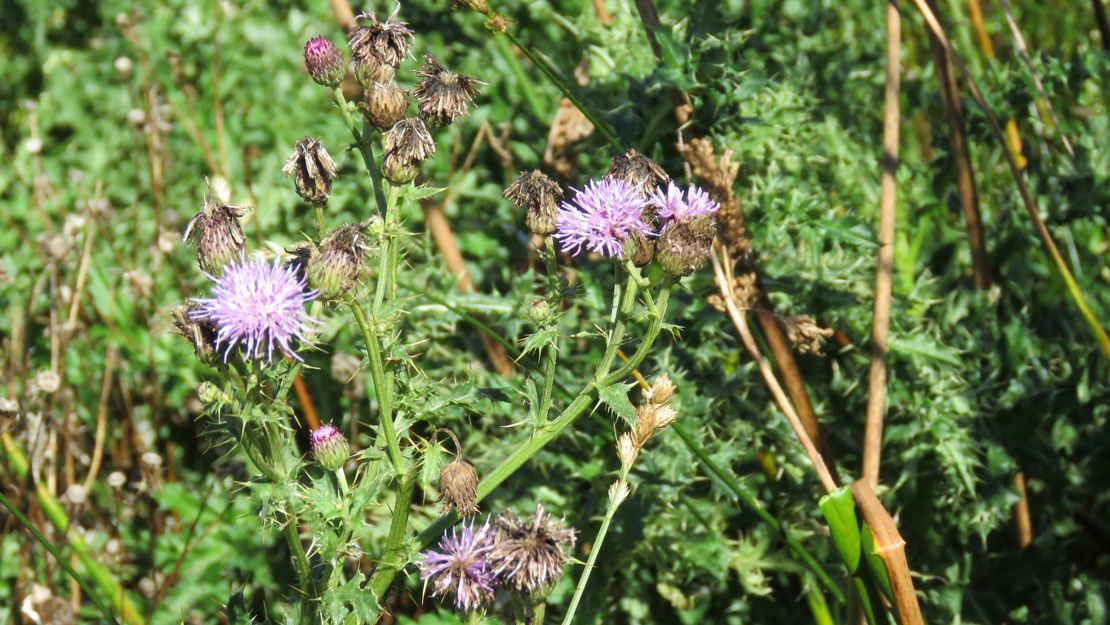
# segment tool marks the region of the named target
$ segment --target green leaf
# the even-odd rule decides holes
[[[437,439],[429,442],[424,452],[420,475],[420,482],[421,488],[426,490],[434,487],[438,482],[438,477],[441,469],[446,462],[445,453],[444,449]]]
[[[885,564],[878,554],[871,529],[864,522],[860,529],[863,551],[868,567],[877,586],[889,602],[893,600],[893,590]]]
[[[861,543],[859,525],[855,510],[855,504],[849,486],[843,486],[819,499],[819,507],[829,525],[835,547],[847,566],[850,573],[854,575],[857,573],[861,556]]]
[[[609,385],[598,386],[598,392],[599,398],[617,415],[623,418],[630,424],[634,423],[636,418],[636,413],[635,409],[628,398],[628,393],[630,388],[636,384],[632,383],[618,383],[620,382]]]

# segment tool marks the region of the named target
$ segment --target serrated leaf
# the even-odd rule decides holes
[[[423,454],[423,458],[420,475],[420,483],[422,488],[427,490],[436,486],[441,468],[446,464],[446,454],[444,449],[437,439],[429,442]]]
[[[636,411],[632,404],[628,398],[628,393],[630,388],[636,384],[633,383],[617,383],[598,387],[598,393],[600,400],[608,406],[612,412],[624,419],[631,425],[636,420]]]

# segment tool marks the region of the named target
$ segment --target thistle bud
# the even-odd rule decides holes
[[[343,55],[333,42],[325,37],[315,37],[306,42],[304,51],[306,68],[314,81],[321,85],[334,88],[341,83],[345,73]]]
[[[429,157],[435,154],[435,145],[422,119],[411,117],[400,120],[385,133],[384,142],[385,153],[390,156],[395,156],[399,161],[408,165],[415,165]]]
[[[517,206],[526,210],[526,225],[533,234],[544,236],[554,233],[556,229],[555,220],[559,201],[563,195],[562,190],[556,182],[538,170],[519,174],[521,175],[504,191],[504,196]]]
[[[477,514],[477,497],[478,475],[475,468],[464,460],[456,459],[442,469],[439,480],[440,499],[445,513],[453,507],[461,517],[465,517]]]
[[[383,82],[372,83],[365,89],[362,107],[367,119],[374,125],[381,129],[388,129],[404,118],[408,105],[408,100],[406,94],[393,79]]]
[[[613,158],[605,177],[622,180],[634,188],[638,194],[645,198],[652,194],[658,186],[667,182],[671,179],[664,170],[651,159],[641,154],[637,150],[630,148],[623,154]]]
[[[394,72],[407,55],[413,36],[413,32],[406,23],[393,21],[394,14],[383,23],[378,21],[373,11],[356,16],[356,22],[369,21],[366,25],[360,25],[349,32],[347,36],[349,46],[355,61],[356,78],[365,86],[377,82],[385,82],[393,78]]]
[[[382,167],[382,175],[393,184],[401,185],[409,183],[416,177],[418,170],[415,165],[409,164],[403,159],[397,156],[387,154],[383,160]]]
[[[477,92],[478,81],[473,78],[457,74],[447,70],[431,55],[426,55],[424,67],[418,73],[423,79],[413,92],[418,101],[421,114],[429,123],[444,125],[449,124],[456,118],[467,114],[469,104]]]
[[[315,137],[306,137],[296,142],[293,153],[289,156],[282,170],[283,176],[293,176],[297,193],[305,200],[313,204],[322,205],[326,203],[331,193],[333,181],[337,173],[336,165],[324,147],[320,139]]]
[[[538,325],[544,325],[552,320],[554,310],[550,304],[546,299],[537,297],[529,305],[527,311],[528,318],[534,323]]]
[[[217,330],[209,320],[193,318],[192,313],[200,308],[195,304],[174,306],[170,311],[173,317],[174,331],[190,343],[198,360],[205,364],[214,364],[217,359],[216,350]]]
[[[324,424],[311,433],[311,446],[313,455],[319,465],[330,471],[339,471],[347,460],[350,454],[348,442],[339,430],[330,424]]]
[[[245,247],[245,238],[241,227],[240,220],[246,212],[246,207],[227,204],[216,199],[211,191],[206,195],[202,210],[188,222],[183,237],[184,243],[197,245],[197,260],[201,270],[213,276],[221,275],[225,266],[231,261],[240,257]]]
[[[365,224],[347,224],[331,232],[323,241],[318,252],[310,255],[307,263],[306,274],[309,285],[318,291],[325,299],[337,299],[351,289],[358,281],[362,271],[365,254],[368,248],[365,236]]]
[[[712,243],[716,233],[716,219],[711,215],[700,215],[693,217],[673,221],[665,227],[657,243],[657,256],[663,268],[675,276],[687,276],[703,266],[708,260]]]
[[[197,388],[197,397],[205,407],[213,407],[228,402],[230,398],[216,385],[206,381],[201,383]]]

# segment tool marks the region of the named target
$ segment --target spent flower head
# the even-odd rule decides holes
[[[305,303],[316,297],[317,293],[307,289],[304,280],[296,276],[294,270],[282,267],[277,257],[271,264],[262,258],[248,259],[241,257],[238,261],[227,266],[220,277],[208,276],[216,283],[210,297],[193,299],[196,309],[190,312],[191,319],[210,321],[216,328],[216,348],[222,348],[225,363],[234,347],[241,346],[244,358],[272,360],[275,347],[285,355],[300,360],[292,345],[294,339],[306,340],[309,324],[315,322],[306,315]]]
[[[196,244],[198,264],[202,271],[214,275],[219,275],[227,264],[241,255],[245,246],[245,238],[240,221],[247,211],[246,207],[229,204],[218,199],[216,193],[209,187],[201,212],[194,216],[187,224],[183,236],[183,241],[188,244]]]
[[[478,512],[477,499],[478,475],[474,466],[459,457],[446,465],[441,471],[439,478],[440,499],[444,514],[454,508],[461,517],[472,516]]]
[[[605,177],[622,180],[629,184],[642,196],[648,197],[658,186],[670,181],[669,176],[658,164],[648,157],[641,154],[634,148],[630,148],[623,154],[613,158]]]
[[[365,86],[377,82],[384,82],[392,78],[396,70],[407,55],[413,38],[413,31],[407,24],[393,19],[401,7],[399,2],[396,9],[385,22],[379,22],[373,11],[362,13],[355,18],[359,25],[347,33],[348,43],[354,58],[356,78]]]
[[[497,535],[492,555],[497,575],[506,583],[517,589],[531,593],[548,589],[561,579],[568,559],[567,550],[572,549],[576,539],[575,529],[565,527],[562,521],[554,520],[539,504],[531,519],[522,520],[507,511],[495,523]]]
[[[321,242],[319,251],[310,254],[306,264],[306,273],[309,285],[327,299],[337,299],[357,284],[361,275],[366,253],[369,248],[365,233],[370,221],[361,223],[344,225],[334,230]]]
[[[418,565],[421,571],[421,578],[432,587],[432,595],[439,596],[453,595],[456,607],[461,611],[472,611],[493,599],[493,592],[497,579],[489,559],[493,546],[494,531],[488,522],[475,527],[473,521],[468,525],[464,524],[454,528],[440,539],[438,551],[430,550],[422,553]]]
[[[555,238],[559,241],[563,250],[576,255],[584,251],[597,252],[610,257],[619,257],[633,232],[638,230],[644,234],[652,234],[649,225],[642,220],[646,202],[631,185],[620,179],[606,178],[599,181],[591,181],[581,190],[575,190],[575,198],[570,202],[563,202],[557,214]]]
[[[526,210],[526,224],[530,232],[543,236],[553,233],[556,229],[555,220],[559,202],[564,194],[557,182],[538,170],[523,172],[504,192],[504,196],[517,206]]]
[[[666,189],[656,188],[650,196],[650,202],[661,222],[665,223],[673,219],[684,219],[702,215],[708,215],[716,213],[719,208],[719,203],[713,200],[705,190],[691,184],[684,193],[673,181],[669,181]]]
[[[469,104],[477,93],[478,80],[446,70],[432,55],[425,55],[425,65],[417,74],[423,79],[413,92],[419,103],[420,110],[425,119],[439,125],[447,125],[457,118],[467,114]]]
[[[282,170],[283,176],[293,176],[297,193],[305,200],[313,204],[321,205],[326,203],[331,193],[333,181],[337,174],[337,166],[324,147],[321,140],[316,137],[305,137],[295,143],[294,150],[287,160]]]

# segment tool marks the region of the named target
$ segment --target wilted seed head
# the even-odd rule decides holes
[[[664,228],[657,243],[657,257],[665,270],[676,276],[685,276],[694,272],[707,262],[716,232],[716,221],[714,215],[708,214],[673,221]]]
[[[241,206],[226,204],[217,200],[211,189],[205,198],[202,210],[188,222],[183,235],[183,241],[188,244],[196,244],[198,264],[202,271],[215,276],[220,276],[227,264],[240,256],[244,249],[245,239],[240,222],[247,209]]]
[[[408,106],[407,96],[394,79],[383,82],[375,82],[368,85],[365,90],[362,108],[368,120],[374,125],[381,129],[388,129],[405,117]]]
[[[305,200],[313,204],[321,205],[326,203],[331,193],[333,181],[337,173],[336,165],[324,147],[320,139],[316,137],[306,137],[296,142],[293,153],[288,158],[282,170],[284,176],[293,176],[297,193]]]
[[[415,178],[418,172],[418,168],[401,157],[394,155],[386,154],[382,163],[382,173],[385,178],[394,184],[400,185],[409,183]]]
[[[507,584],[518,590],[531,593],[548,589],[561,579],[568,556],[567,551],[574,548],[576,534],[574,528],[565,528],[562,522],[554,520],[540,505],[530,519],[522,521],[506,511],[495,523],[497,535],[491,556],[496,574]]]
[[[613,158],[605,177],[619,179],[629,184],[642,197],[648,197],[660,185],[667,183],[670,179],[666,172],[651,159],[641,154],[637,150],[630,148],[623,154]]]
[[[478,475],[475,468],[465,460],[456,459],[442,469],[439,479],[440,500],[445,514],[453,507],[461,517],[471,516],[478,513],[477,498]]]
[[[456,118],[467,114],[469,104],[477,93],[477,86],[480,82],[475,79],[446,70],[439,62],[430,55],[425,55],[425,65],[418,73],[423,79],[413,92],[418,101],[422,116],[427,120],[442,125],[449,124]]]
[[[639,230],[633,230],[628,240],[625,245],[625,252],[634,265],[638,267],[643,267],[647,265],[654,259],[655,251],[655,241],[651,239],[643,232]]]
[[[156,452],[149,451],[142,454],[140,458],[140,471],[143,482],[149,492],[154,492],[158,490],[162,483],[162,476],[163,458]]]
[[[348,442],[340,431],[330,424],[323,424],[311,433],[311,446],[313,455],[319,465],[328,470],[333,471],[339,471],[349,458],[350,452]]]
[[[173,307],[171,311],[175,332],[188,341],[193,347],[195,355],[202,363],[213,364],[217,361],[216,348],[217,332],[215,326],[209,321],[205,319],[196,319],[191,315],[200,309],[194,301],[188,304],[184,304]]]
[[[306,67],[313,80],[319,84],[329,87],[336,87],[341,83],[345,73],[343,55],[331,40],[325,37],[315,37],[306,42],[304,51]]]
[[[363,263],[368,246],[365,235],[366,223],[345,225],[332,231],[323,241],[318,252],[311,255],[308,261],[306,273],[309,285],[327,299],[337,299],[358,283],[363,267]]]
[[[662,374],[657,377],[651,387],[642,391],[645,401],[656,404],[664,404],[672,397],[675,391],[675,386],[667,374]]]
[[[504,196],[517,206],[526,210],[525,223],[531,233],[543,236],[551,234],[556,231],[556,214],[558,210],[558,202],[562,199],[563,191],[555,181],[538,170],[523,173],[504,191]]]
[[[403,22],[393,21],[396,11],[384,22],[379,22],[372,11],[363,13],[356,17],[356,22],[369,22],[352,29],[347,35],[348,43],[355,61],[356,78],[365,86],[377,82],[384,82],[392,78],[394,73],[408,53],[414,32]]]
[[[625,432],[618,437],[617,444],[617,454],[621,464],[622,474],[627,474],[638,457],[639,452],[644,442],[637,442],[631,433]]]
[[[677,413],[671,406],[649,403],[638,406],[636,410],[636,418],[631,437],[637,448],[643,447],[654,434],[664,429],[674,422],[677,417]]]
[[[490,557],[493,547],[494,529],[487,523],[475,527],[472,520],[470,525],[464,525],[454,528],[440,539],[438,552],[430,550],[422,553],[418,564],[424,584],[431,584],[433,596],[454,595],[455,607],[464,612],[469,612],[492,600],[497,577],[492,569]]]
[[[386,132],[384,141],[385,153],[396,157],[401,161],[410,165],[415,165],[429,157],[435,154],[435,144],[424,123],[420,118],[410,117],[399,121]]]

